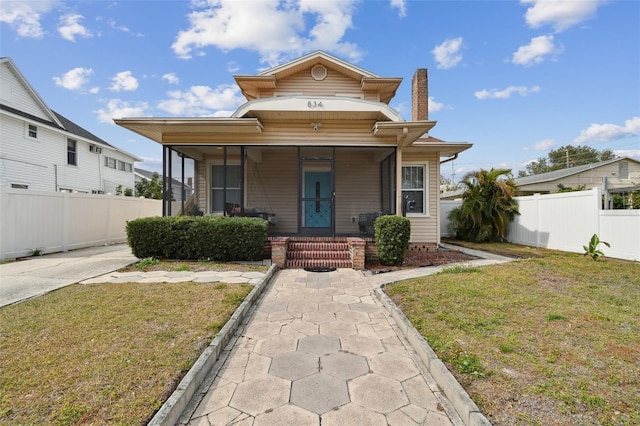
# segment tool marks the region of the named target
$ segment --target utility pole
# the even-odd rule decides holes
[[[566,168],[569,168],[569,151],[567,147],[566,150]]]

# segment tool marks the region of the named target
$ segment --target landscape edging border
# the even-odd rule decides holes
[[[465,390],[459,383],[422,336],[413,326],[401,310],[383,290],[385,283],[374,290],[376,296],[394,320],[407,340],[455,410],[458,415],[466,426],[491,426],[491,424]]]
[[[165,402],[147,425],[154,426],[174,425],[178,423],[181,415],[205,379],[209,372],[232,337],[268,284],[278,268],[273,264],[263,278],[259,281],[216,336],[202,353],[171,395]]]

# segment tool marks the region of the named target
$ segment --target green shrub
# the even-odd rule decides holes
[[[389,215],[379,216],[374,223],[375,237],[376,245],[380,262],[384,265],[398,266],[403,263],[405,253],[408,247],[410,236],[410,220],[404,217]]]
[[[187,259],[191,260],[208,259],[216,261],[228,261],[255,260],[261,257],[267,237],[267,222],[255,218],[199,217],[182,216],[178,217],[162,217],[140,218],[127,222],[127,239],[134,255],[139,258],[155,257],[169,259]]]

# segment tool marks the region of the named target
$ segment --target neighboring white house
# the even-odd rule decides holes
[[[138,157],[115,147],[61,115],[50,109],[25,78],[9,57],[0,58],[0,185],[5,187],[50,191],[63,191],[100,194],[105,193],[115,193],[117,187],[134,188],[134,162],[143,160]]]
[[[193,193],[193,178],[187,178],[187,181],[183,187],[182,183],[176,179],[171,179],[171,192],[173,201],[179,202],[183,201],[188,201],[191,197]],[[138,168],[134,169],[136,183],[141,182],[143,178],[151,181],[155,172],[150,171]],[[161,183],[163,178],[163,177],[159,172],[158,175]],[[182,189],[184,189],[184,195],[182,190]]]

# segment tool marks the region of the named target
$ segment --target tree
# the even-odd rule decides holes
[[[162,183],[159,176],[157,172],[154,172],[150,181],[145,178],[135,184],[135,188],[136,196],[154,199],[162,199]]]
[[[508,224],[514,219],[515,215],[519,214],[517,202],[513,198],[517,188],[512,178],[510,169],[493,169],[482,170],[466,175],[461,184],[466,188],[462,198],[462,205],[449,213],[448,217],[456,228],[457,237],[477,242],[498,241],[505,239]]]
[[[586,146],[580,146],[566,145],[555,150],[551,150],[546,157],[541,157],[537,160],[527,164],[526,171],[520,169],[518,177],[543,173],[581,165],[585,165],[616,158],[615,154],[609,149],[599,151],[593,148]]]

